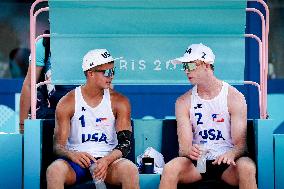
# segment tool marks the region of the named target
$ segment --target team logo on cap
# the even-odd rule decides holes
[[[206,53],[202,52],[203,54],[203,56],[201,58],[205,59]]]
[[[105,53],[101,54],[103,57],[103,58],[107,58],[111,56],[108,52],[103,52]]]
[[[186,53],[190,54],[192,50],[192,48],[190,48],[186,50],[185,53]]]

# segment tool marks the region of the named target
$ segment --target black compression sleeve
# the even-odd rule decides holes
[[[125,157],[126,157],[130,151],[131,147],[131,138],[132,132],[128,130],[122,130],[117,133],[118,145],[114,148],[121,151],[124,158]]]

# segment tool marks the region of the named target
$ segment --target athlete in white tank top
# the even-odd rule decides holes
[[[178,98],[175,105],[175,112],[177,123],[177,131],[179,146],[179,156],[168,162],[164,168],[160,183],[160,189],[168,189],[177,188],[177,183],[191,183],[196,182],[202,179],[221,179],[231,185],[238,186],[243,189],[256,189],[256,170],[254,162],[249,157],[243,157],[246,149],[246,139],[247,107],[245,98],[238,90],[226,83],[218,79],[214,74],[214,65],[215,56],[212,50],[208,47],[202,44],[192,44],[186,50],[183,56],[175,59],[172,62],[181,64],[189,81],[194,87]]]
[[[102,157],[106,155],[111,151],[112,151],[117,144],[117,137],[115,127],[115,118],[112,111],[111,104],[109,89],[104,89],[104,94],[102,100],[97,107],[93,108],[88,105],[85,101],[82,95],[81,90],[81,85],[75,89],[75,111],[74,115],[71,120],[71,124],[70,133],[67,144],[67,149],[71,150],[83,152],[87,152],[94,157]]]
[[[219,94],[212,99],[208,100],[203,99],[198,95],[197,88],[197,84],[192,90],[191,100],[190,115],[190,120],[192,124],[193,128],[193,144],[200,144],[201,142],[205,143],[205,148],[209,151],[206,155],[206,159],[211,160],[216,159],[220,155],[232,149],[233,145],[232,143],[232,139],[230,135],[231,132],[230,117],[227,104],[228,86],[229,86],[226,82],[222,82],[222,88]]]
[[[119,185],[123,188],[128,189],[139,189],[139,178],[137,166],[132,162],[124,158],[127,156],[131,149],[131,138],[132,134],[131,127],[131,107],[128,98],[117,92],[111,89],[111,83],[114,77],[115,71],[115,60],[106,49],[93,49],[86,53],[82,62],[82,70],[86,78],[86,83],[65,95],[59,102],[56,109],[56,122],[54,136],[54,152],[59,158],[50,165],[47,170],[47,188],[63,188],[67,185],[71,185],[88,180],[94,179],[103,181],[113,185]]]

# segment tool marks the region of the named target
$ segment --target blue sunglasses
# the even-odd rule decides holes
[[[98,72],[102,72],[105,77],[111,77],[115,75],[115,67],[113,67],[113,68],[105,70],[93,70],[91,71]]]

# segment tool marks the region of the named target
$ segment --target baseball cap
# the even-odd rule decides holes
[[[172,60],[172,63],[179,64],[179,63],[195,61],[195,60],[199,60],[203,61],[208,64],[213,64],[215,59],[215,56],[211,49],[205,45],[204,46],[201,42],[200,44],[193,44],[188,47],[183,56]]]
[[[82,68],[84,72],[85,71],[88,70],[96,66],[104,64],[109,63],[116,60],[123,58],[121,57],[117,58],[113,58],[109,52],[105,49],[93,49],[95,50],[90,50],[83,58]]]

